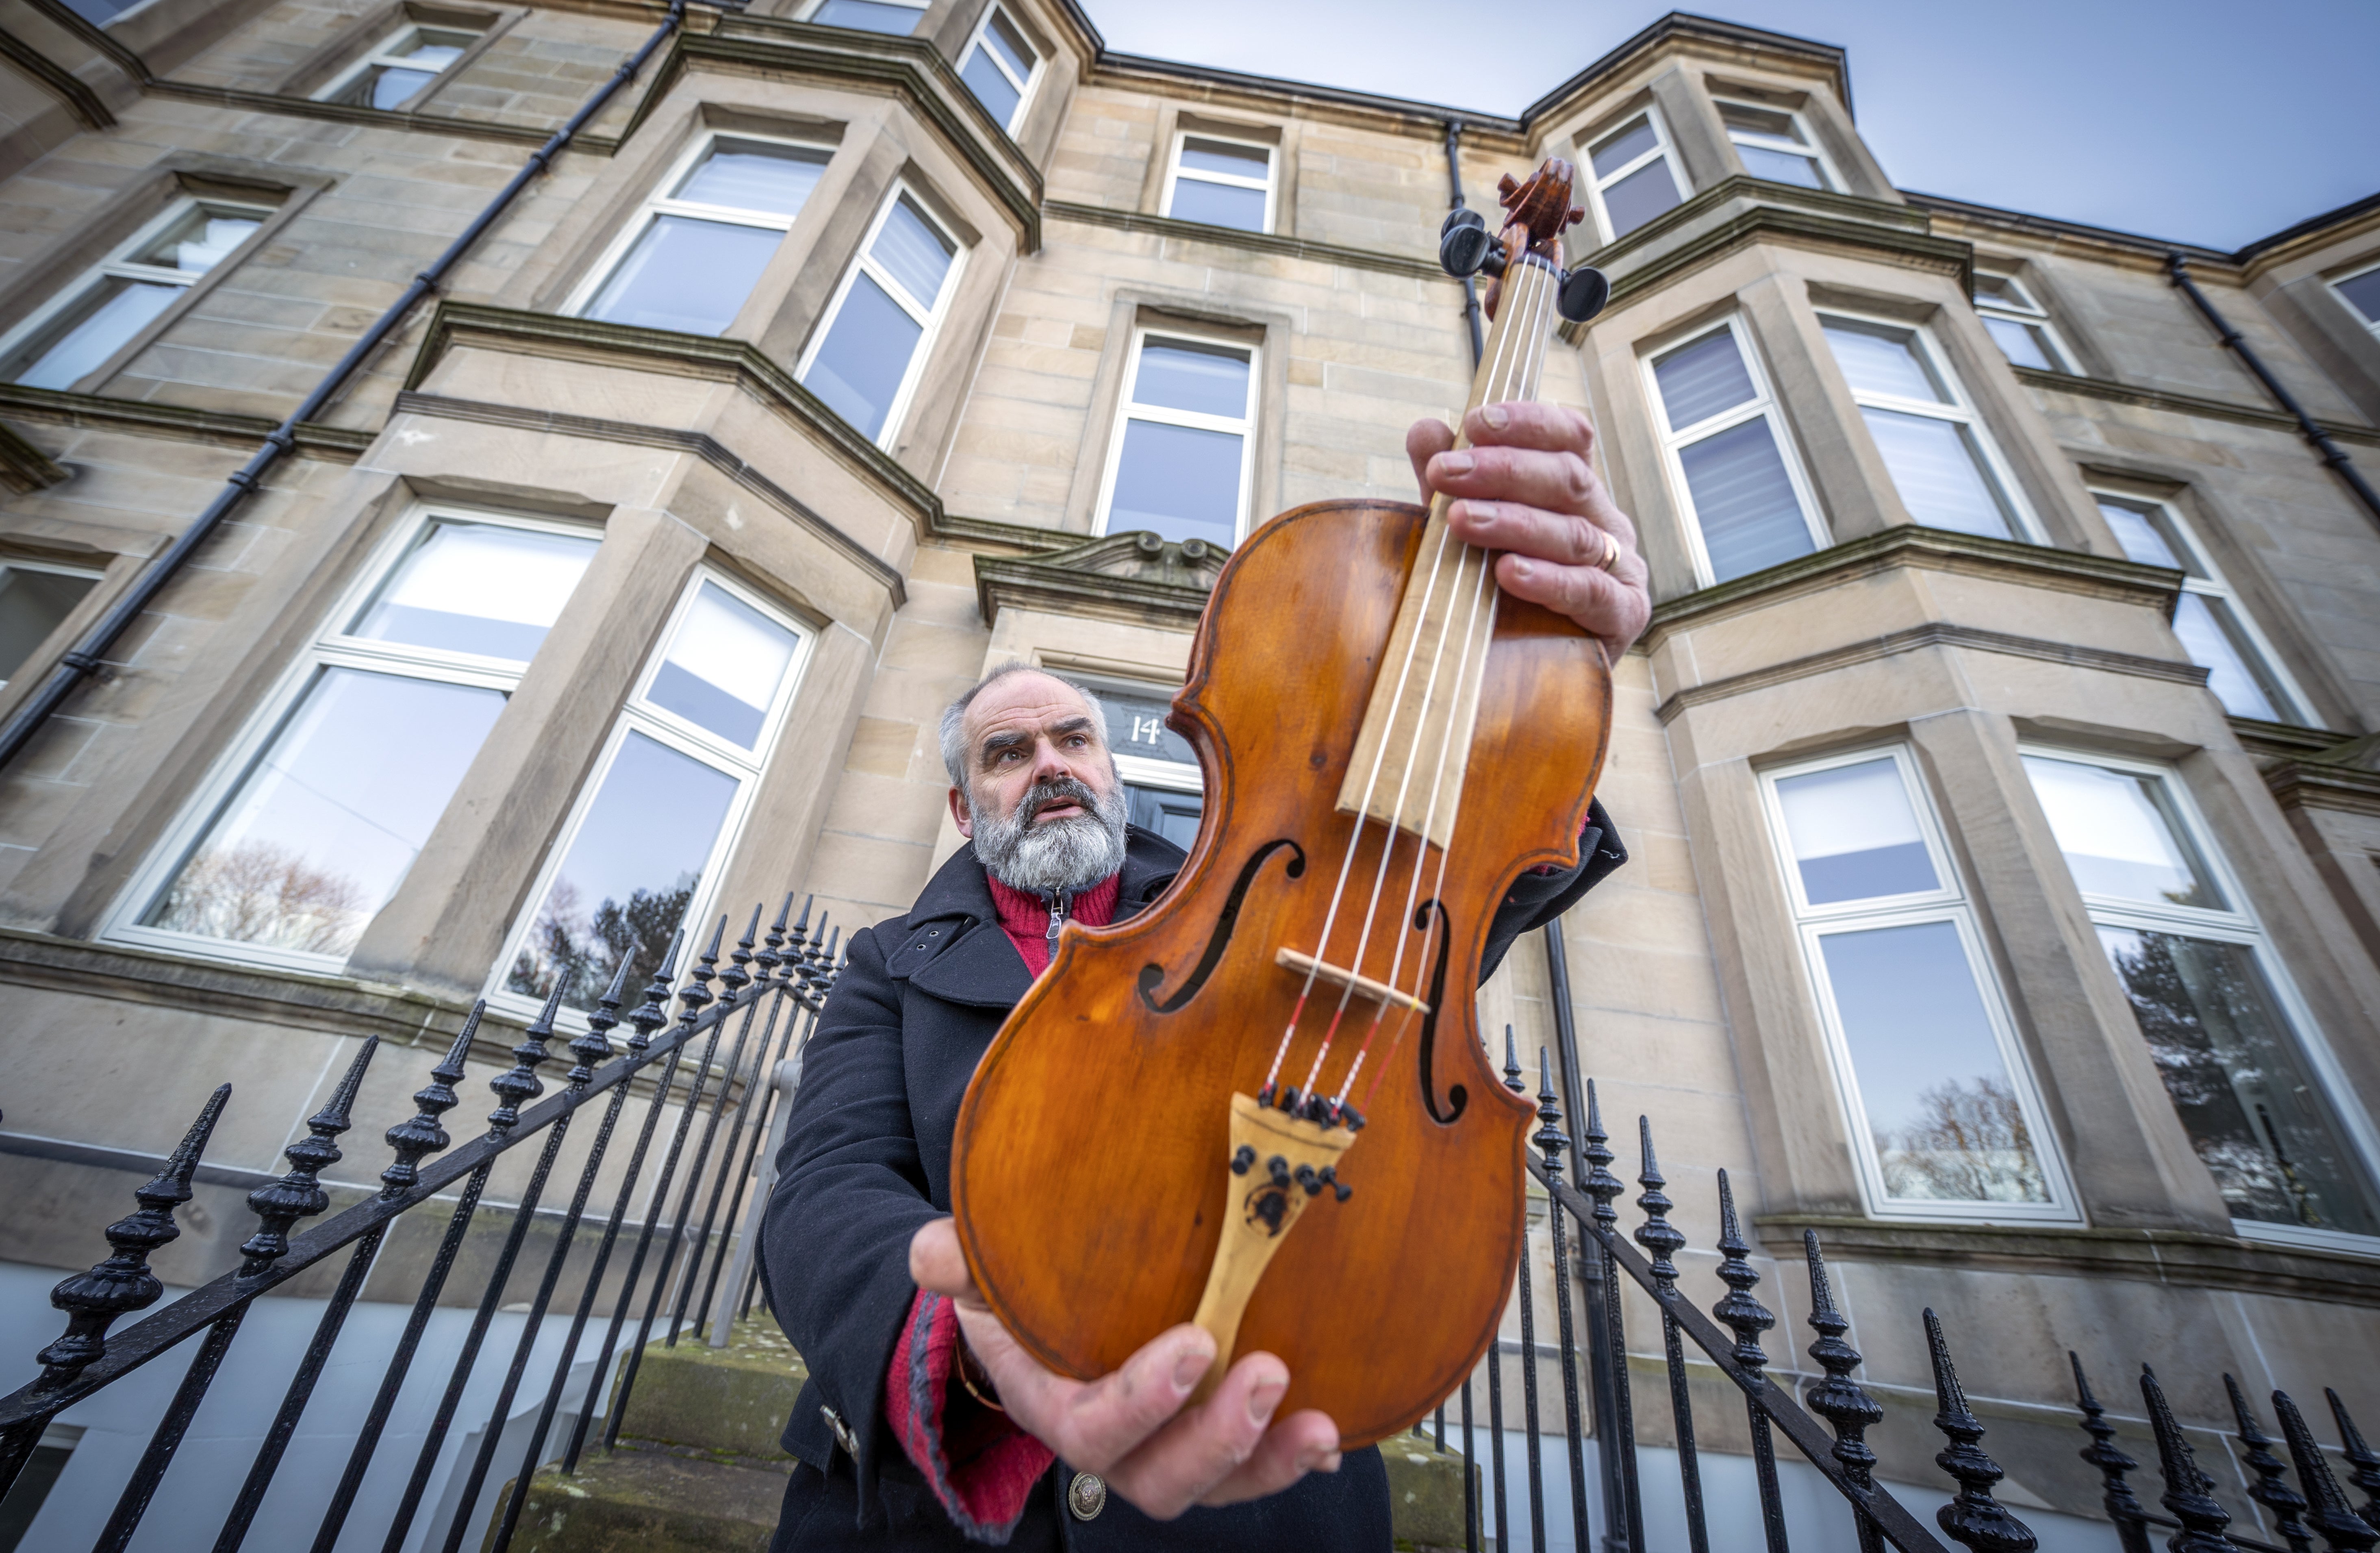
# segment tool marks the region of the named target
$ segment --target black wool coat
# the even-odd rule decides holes
[[[964,848],[940,869],[909,912],[853,935],[847,960],[809,1041],[762,1233],[760,1264],[771,1306],[810,1372],[782,1439],[798,1461],[778,1548],[966,1548],[883,1418],[883,1389],[893,1349],[915,1297],[906,1250],[918,1227],[948,1213],[954,1119],[978,1060],[1033,978],[1000,923],[982,863]],[[1338,1474],[1311,1474],[1289,1491],[1252,1504],[1191,1510],[1174,1522],[1158,1524],[1111,1496],[1097,1518],[1084,1522],[1058,1509],[1057,1491],[1072,1474],[1062,1461],[1011,1541],[1020,1549],[1217,1548],[1268,1550],[1386,1549],[1389,1541],[1386,1478],[1376,1449],[1349,1453]],[[1519,935],[1552,920],[1627,858],[1598,802],[1591,811],[1577,868],[1518,880],[1493,922],[1483,965],[1491,972]],[[1132,827],[1114,920],[1143,911],[1172,880],[1186,856],[1160,837]]]

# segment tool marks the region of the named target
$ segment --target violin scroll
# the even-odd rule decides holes
[[[1441,226],[1439,257],[1442,269],[1460,279],[1485,273],[1498,280],[1485,301],[1491,317],[1500,299],[1501,282],[1515,246],[1561,274],[1555,305],[1564,319],[1582,324],[1597,314],[1609,301],[1609,278],[1590,265],[1560,271],[1559,238],[1564,229],[1585,219],[1584,208],[1570,203],[1575,170],[1566,160],[1549,159],[1525,182],[1506,175],[1499,184],[1499,195],[1508,217],[1501,234],[1490,234],[1483,218],[1468,209],[1452,212]]]

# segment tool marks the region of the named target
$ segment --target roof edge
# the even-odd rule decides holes
[[[1826,63],[1835,74],[1847,115],[1853,111],[1847,50],[1841,46],[1770,31],[1690,12],[1672,11],[1658,18],[1533,102],[1521,112],[1520,122],[1525,128],[1569,96],[1625,64],[1631,57],[1672,36],[1683,34],[1717,39],[1803,55]]]
[[[2302,221],[2243,245],[2233,257],[2243,263],[2269,251],[2281,247],[2319,231],[2325,226],[2352,220],[2380,208],[2380,190]]]
[[[2201,245],[2099,226],[1901,189],[1903,198],[1919,208],[2008,226],[2086,238],[2131,249],[2158,257],[2176,252],[2196,261],[2229,263],[2238,262],[2234,253]]]

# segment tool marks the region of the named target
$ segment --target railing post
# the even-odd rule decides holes
[[[2228,1553],[2235,1546],[2225,1533],[2230,1517],[2212,1494],[2213,1484],[2196,1465],[2194,1452],[2172,1413],[2165,1395],[2151,1368],[2143,1365],[2141,1387],[2159,1450],[2161,1474],[2167,1486],[2160,1502],[2181,1524],[2180,1532],[2168,1541],[2168,1553]]]
[[[1666,1218],[1674,1205],[1662,1190],[1667,1183],[1658,1169],[1647,1116],[1640,1115],[1641,1195],[1635,1200],[1647,1217],[1631,1237],[1648,1253],[1658,1299],[1661,1302],[1665,1362],[1680,1462],[1680,1474],[1690,1553],[1710,1553],[1690,1388],[1678,1319],[1666,1303],[1675,1291],[1674,1253],[1687,1245],[1686,1236]]]
[[[1952,1442],[1936,1457],[1937,1463],[1960,1485],[1956,1498],[1937,1512],[1937,1521],[1946,1534],[1963,1546],[1995,1553],[2033,1553],[2038,1543],[2031,1530],[1992,1498],[1992,1486],[2006,1475],[1980,1447],[1985,1429],[1969,1407],[1949,1354],[1940,1321],[1930,1307],[1923,1315],[1937,1398],[1935,1426]]]
[[[1594,1364],[1598,1376],[1597,1453],[1605,1485],[1605,1543],[1611,1553],[1644,1549],[1645,1538],[1625,1332],[1617,1269],[1605,1241],[1617,1232],[1617,1214],[1611,1203],[1625,1188],[1609,1168],[1616,1156],[1608,1145],[1596,1084],[1591,1078],[1585,1083],[1587,1111],[1582,1149],[1587,1167],[1584,1187],[1596,1203],[1591,1246],[1581,1244],[1580,1264],[1589,1282],[1586,1304]]]
[[[2103,1420],[2105,1410],[2093,1394],[2078,1355],[2070,1350],[2070,1361],[2077,1385],[2078,1406],[2084,1418],[2081,1426],[2093,1442],[2077,1454],[2102,1474],[2102,1505],[2110,1522],[2117,1529],[2122,1553],[2152,1553],[2146,1511],[2126,1481],[2125,1474],[2137,1469],[2138,1463],[2113,1443],[2117,1430]]]
[[[1803,1393],[1806,1404],[1832,1425],[1837,1438],[1831,1452],[1858,1489],[1872,1492],[1876,1456],[1864,1441],[1864,1431],[1882,1423],[1884,1409],[1850,1377],[1864,1357],[1844,1339],[1850,1325],[1835,1306],[1815,1229],[1804,1229],[1804,1249],[1812,1292],[1812,1308],[1806,1323],[1820,1335],[1806,1351],[1825,1371],[1825,1378],[1812,1383]],[[1863,1502],[1854,1502],[1852,1509],[1862,1553],[1881,1553],[1880,1536]]]
[[[1746,1259],[1751,1248],[1742,1237],[1729,1176],[1723,1168],[1717,1173],[1721,1211],[1720,1264],[1718,1275],[1730,1290],[1712,1311],[1737,1337],[1731,1354],[1745,1374],[1748,1418],[1767,1553],[1787,1553],[1789,1546],[1768,1417],[1758,1391],[1775,1385],[1765,1375],[1767,1359],[1757,1335],[1774,1325],[1775,1318],[1751,1293],[1760,1278]]]

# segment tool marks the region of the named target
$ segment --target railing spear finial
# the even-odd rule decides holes
[[[597,1069],[613,1055],[609,1033],[619,1023],[619,1011],[630,966],[630,957],[624,955],[615,968],[612,981],[594,1009],[586,1016],[587,1031],[570,1043],[569,1048],[577,1061],[565,1078],[570,1090],[582,1090],[592,1079]]]
[[[2078,1407],[2082,1414],[2082,1428],[2093,1441],[2077,1454],[2102,1474],[2103,1507],[2123,1541],[2127,1553],[2147,1550],[2146,1512],[2124,1476],[2140,1464],[2113,1443],[2118,1431],[2104,1420],[2105,1410],[2095,1397],[2077,1354],[2070,1350],[2069,1355],[2077,1388]]]
[[[150,1254],[181,1234],[173,1211],[193,1195],[191,1184],[206,1144],[233,1091],[227,1082],[216,1088],[164,1168],[134,1193],[140,1208],[103,1231],[114,1253],[101,1263],[55,1285],[51,1295],[52,1305],[68,1315],[67,1330],[36,1356],[45,1369],[36,1384],[44,1391],[63,1386],[104,1355],[106,1331],[120,1315],[147,1307],[162,1295],[163,1284],[149,1268]]]
[[[536,1019],[525,1030],[523,1042],[511,1049],[516,1066],[490,1081],[501,1105],[488,1118],[491,1131],[508,1131],[519,1119],[521,1106],[542,1093],[543,1083],[535,1076],[535,1070],[551,1058],[545,1043],[554,1034],[553,1022],[572,976],[560,975]]]
[[[675,967],[686,938],[682,928],[674,933],[665,954],[644,990],[642,1003],[628,1018],[635,1033],[626,1044],[631,1055],[642,1055],[655,1033],[669,1021],[666,1008],[675,975]]]
[[[476,1000],[443,1059],[431,1070],[431,1083],[413,1096],[418,1115],[387,1130],[385,1140],[397,1157],[382,1174],[383,1201],[402,1196],[419,1181],[420,1159],[446,1148],[452,1141],[440,1121],[443,1114],[460,1102],[455,1086],[466,1076],[468,1054],[485,1011],[485,999]]]
[[[1663,1192],[1666,1182],[1658,1167],[1648,1118],[1639,1115],[1641,1168],[1638,1181],[1643,1190],[1635,1204],[1646,1213],[1646,1221],[1633,1231],[1632,1238],[1650,1254],[1650,1268],[1663,1294],[1673,1290],[1678,1270],[1672,1257],[1688,1243],[1685,1235],[1666,1218],[1675,1204]]]
[[[1845,1339],[1850,1325],[1835,1304],[1815,1229],[1804,1229],[1804,1248],[1812,1291],[1812,1308],[1806,1323],[1819,1335],[1806,1351],[1824,1369],[1825,1378],[1812,1382],[1803,1392],[1805,1403],[1831,1425],[1837,1438],[1831,1453],[1857,1486],[1872,1490],[1876,1454],[1864,1441],[1864,1431],[1882,1423],[1885,1410],[1850,1376],[1864,1356]]]
[[[1586,1080],[1587,1115],[1580,1151],[1588,1167],[1584,1187],[1597,1204],[1593,1216],[1597,1225],[1608,1230],[1616,1230],[1618,1219],[1614,1200],[1624,1192],[1624,1184],[1609,1168],[1618,1157],[1610,1147],[1600,1112],[1599,1094],[1595,1079]]]
[[[239,1249],[245,1260],[239,1273],[245,1278],[261,1275],[288,1251],[288,1231],[298,1219],[322,1214],[329,1206],[329,1194],[319,1183],[319,1173],[344,1157],[335,1139],[350,1128],[352,1106],[366,1070],[379,1045],[378,1035],[368,1036],[325,1107],[307,1121],[308,1135],[289,1144],[284,1151],[293,1168],[281,1180],[249,1192],[247,1204],[260,1217],[260,1227]]]
[[[1761,1278],[1746,1259],[1751,1249],[1742,1233],[1729,1174],[1723,1168],[1717,1173],[1721,1212],[1721,1233],[1718,1245],[1722,1256],[1718,1276],[1730,1290],[1713,1308],[1712,1315],[1735,1332],[1737,1340],[1731,1355],[1753,1377],[1765,1383],[1767,1357],[1757,1336],[1773,1326],[1775,1318],[1751,1292]]]
[[[2294,1401],[2285,1392],[2275,1390],[2272,1400],[2282,1432],[2311,1507],[2306,1518],[2332,1553],[2368,1553],[2380,1540],[2380,1531],[2352,1510]]]
[[[759,937],[765,903],[756,903],[748,924],[730,956],[731,964],[722,976],[722,985],[726,996],[732,998],[751,981],[747,969],[753,959],[756,943]]]
[[[1538,1101],[1540,1127],[1529,1141],[1542,1153],[1549,1181],[1558,1186],[1561,1179],[1560,1151],[1571,1142],[1560,1126],[1562,1117],[1552,1078],[1548,1050],[1540,1046],[1540,1092]]]
[[[2141,1386],[2157,1443],[2161,1474],[2167,1486],[2159,1500],[2183,1528],[2167,1543],[2170,1553],[2228,1553],[2234,1546],[2224,1533],[2231,1517],[2212,1494],[2213,1484],[2196,1465],[2193,1449],[2172,1413],[2164,1392],[2149,1365],[2143,1365]]]
[[[2274,1529],[2290,1543],[2292,1553],[2312,1553],[2310,1534],[2299,1519],[2307,1508],[2306,1498],[2287,1483],[2288,1466],[2270,1449],[2280,1442],[2263,1433],[2250,1403],[2233,1376],[2227,1372],[2222,1377],[2234,1414],[2243,1459],[2256,1474],[2256,1480],[2247,1490],[2249,1497],[2274,1513]]]
[[[1956,1543],[1993,1553],[2030,1553],[2038,1546],[2035,1535],[1992,1497],[1993,1486],[2006,1474],[1980,1447],[1985,1429],[1969,1407],[1950,1357],[1939,1318],[1929,1306],[1923,1315],[1938,1402],[1934,1425],[1951,1443],[1935,1457],[1937,1464],[1961,1486],[1957,1496],[1937,1512],[1937,1522]]]
[[[2366,1501],[2356,1511],[2365,1522],[2380,1527],[2380,1456],[2367,1445],[2335,1388],[2325,1388],[2325,1394],[2340,1434],[2343,1457],[2350,1465],[2350,1480],[2366,1494]]]

